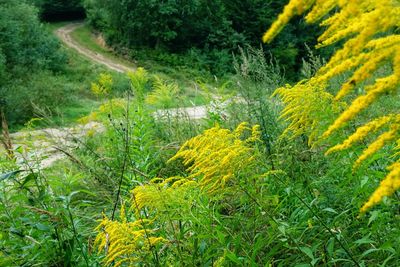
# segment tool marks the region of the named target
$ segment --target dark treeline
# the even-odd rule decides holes
[[[81,0],[28,0],[40,9],[40,16],[43,20],[48,21],[58,21],[78,19],[83,19],[85,16],[85,11]]]
[[[116,47],[135,48],[144,47],[176,53],[184,53],[196,51],[199,58],[209,54],[213,63],[229,62],[225,59],[238,51],[238,47],[244,47],[248,45],[257,47],[261,46],[261,37],[263,33],[272,23],[283,7],[286,2],[279,0],[172,0],[165,1],[155,0],[129,0],[123,1],[85,0],[84,4],[89,22],[96,28],[106,34],[108,42]],[[294,80],[298,77],[297,72],[303,59],[307,54],[306,44],[312,47],[319,32],[316,27],[306,25],[302,18],[298,18],[271,44],[264,46],[266,53],[271,53],[285,69],[288,78]],[[229,70],[231,64],[226,64],[227,66],[216,74]]]

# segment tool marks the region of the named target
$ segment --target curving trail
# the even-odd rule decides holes
[[[111,59],[106,57],[87,48],[81,45],[72,38],[71,33],[78,28],[83,26],[86,24],[83,22],[73,22],[75,23],[70,23],[56,30],[55,33],[65,45],[75,50],[89,59],[105,66],[112,70],[123,73],[130,71],[134,71],[137,69],[132,66],[127,66],[116,62]],[[195,106],[193,107],[188,107],[175,109],[161,110],[155,112],[154,117],[160,118],[168,116],[179,117],[186,117],[192,119],[201,119],[206,117],[208,112],[207,106]]]
[[[86,125],[79,125],[69,128],[51,128],[32,131],[27,131],[10,134],[15,152],[17,163],[23,171],[28,169],[40,171],[51,166],[57,161],[66,157],[65,153],[60,150],[60,146],[70,151],[80,145],[75,141],[85,136],[88,131],[92,131],[99,132],[104,131],[104,126],[98,123],[93,122]],[[136,70],[135,66],[127,66],[114,61],[81,45],[72,38],[71,33],[78,28],[84,26],[84,22],[74,22],[66,25],[56,30],[55,33],[65,45],[75,50],[92,61],[103,65],[112,70],[122,73]],[[162,119],[170,117],[180,117],[195,120],[205,118],[208,114],[209,106],[195,106],[193,107],[178,108],[159,110],[154,112],[153,116],[158,119]],[[4,149],[0,145],[0,153],[5,153]]]
[[[65,45],[75,50],[89,59],[95,62],[103,65],[112,70],[123,73],[130,71],[134,71],[137,69],[132,66],[127,66],[116,62],[106,57],[87,48],[82,46],[78,43],[71,37],[71,33],[78,28],[86,25],[82,22],[74,22],[76,23],[71,23],[64,26],[56,30],[55,33]]]

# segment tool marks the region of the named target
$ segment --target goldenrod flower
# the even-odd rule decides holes
[[[136,97],[140,98],[138,99],[143,99],[144,97],[144,90],[149,80],[149,76],[147,72],[144,68],[140,67],[138,68],[137,68],[135,72],[128,72],[128,74],[127,74],[130,79],[132,89]]]
[[[380,129],[389,122],[394,117],[392,116],[386,116],[379,118],[372,121],[358,128],[357,129],[355,133],[350,136],[341,144],[339,144],[331,148],[327,151],[326,150],[326,155],[330,154],[330,153],[342,150],[349,148],[355,143],[363,140],[366,136],[372,132],[375,132]]]
[[[221,192],[230,181],[236,179],[239,172],[255,163],[254,152],[249,143],[259,140],[260,136],[260,131],[258,126],[250,128],[247,123],[242,123],[232,132],[226,129],[222,129],[218,126],[213,127],[202,134],[187,141],[170,161],[182,158],[183,162],[190,174],[189,178],[198,180],[200,187],[210,193]],[[243,136],[247,131],[251,136],[245,139]]]
[[[264,42],[268,42],[272,40],[284,27],[290,20],[293,16],[302,14],[310,8],[314,1],[315,0],[293,0],[289,2],[289,3],[285,8],[283,12],[278,18],[272,25],[269,31],[265,33],[266,34],[262,37]]]
[[[151,249],[155,246],[166,242],[166,240],[160,237],[154,237],[155,230],[150,227],[151,221],[147,220],[138,220],[133,222],[129,222],[126,220],[124,208],[122,208],[120,221],[114,220],[116,221],[109,220],[105,215],[101,222],[97,227],[98,234],[95,240],[95,244],[98,248],[99,252],[105,250],[106,254],[106,257],[103,264],[108,265],[114,262],[114,266],[119,266],[124,263],[131,265],[142,263],[145,258],[151,255]]]
[[[342,40],[345,40],[342,48],[338,50],[322,68],[309,81],[302,81],[289,89],[289,87],[277,90],[286,106],[281,116],[290,122],[284,134],[291,132],[294,136],[305,133],[309,135],[310,139],[327,138],[354,119],[363,111],[369,108],[382,94],[393,92],[398,89],[400,82],[400,36],[397,32],[392,30],[400,27],[400,5],[398,0],[291,0],[287,5],[282,13],[264,36],[263,41],[268,42],[296,15],[302,14],[311,9],[306,17],[307,22],[314,23],[323,18],[321,25],[325,27],[325,31],[318,39],[319,43],[318,47],[330,45]],[[329,149],[327,153],[348,148],[356,142],[365,138],[369,131],[375,131],[388,124],[389,116],[399,116],[397,115],[384,116],[362,126],[344,142]],[[367,148],[356,162],[355,167],[382,148],[385,144],[398,139],[400,124],[397,118],[389,130],[383,133],[373,142]],[[331,111],[339,110],[340,105],[338,101],[342,101],[346,99],[350,102],[348,106],[322,134],[317,131],[321,124],[316,115],[315,106],[324,108],[327,104],[332,106]],[[326,95],[319,100],[314,98],[315,95],[324,96],[332,78],[345,73],[351,74],[348,79],[335,94],[332,100]],[[380,66],[388,63],[392,65],[392,72],[385,77],[380,77],[372,80],[373,75]],[[356,96],[355,87],[365,84],[361,95]],[[307,100],[307,96],[316,100],[316,101]]]
[[[354,168],[358,167],[362,162],[374,154],[379,150],[387,143],[393,140],[398,136],[400,124],[395,124],[395,125],[391,127],[390,131],[388,131],[380,135],[373,143],[369,145],[367,149],[363,151],[362,155],[359,157],[355,163]]]
[[[278,94],[286,106],[281,113],[280,118],[282,118],[289,122],[289,124],[281,136],[288,136],[290,134],[294,137],[298,136],[302,134],[307,134],[309,137],[309,144],[312,144],[315,140],[319,133],[317,127],[318,123],[317,122],[321,120],[321,107],[329,108],[338,104],[333,102],[333,96],[322,89],[321,87],[312,85],[313,81],[303,81],[299,83],[294,87],[287,85],[285,87],[277,89],[274,94]]]
[[[159,77],[158,76],[154,76],[153,89],[154,89],[146,98],[146,103],[153,105],[160,108],[171,108],[176,100],[179,92],[179,88],[177,84],[173,82],[167,83],[169,82],[164,81]]]
[[[98,96],[104,96],[110,93],[112,88],[113,83],[112,76],[109,74],[105,73],[101,73],[99,77],[99,79],[97,83],[92,83],[91,85],[91,89],[94,94]]]
[[[161,213],[175,207],[180,207],[183,205],[190,204],[190,197],[198,186],[197,182],[190,179],[186,179],[181,177],[172,177],[164,180],[159,178],[154,179],[145,185],[135,187],[132,191],[133,198],[132,203],[133,208],[138,213],[145,207],[151,211]]]

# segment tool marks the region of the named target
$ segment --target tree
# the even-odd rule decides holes
[[[28,83],[28,82],[35,74],[45,70],[53,71],[57,71],[61,70],[66,62],[66,57],[64,53],[60,51],[60,45],[57,39],[45,30],[43,26],[39,22],[37,9],[30,5],[20,1],[14,0],[9,0],[5,2],[0,1],[0,78],[0,100],[7,119],[12,121],[27,116],[31,116],[31,114],[23,114],[19,111],[32,108],[31,98],[38,92],[33,92]]]
[[[266,1],[256,0],[232,1],[224,0],[206,1],[194,0],[190,1],[186,0],[133,0],[121,1],[87,0],[84,2],[90,23],[98,29],[104,32],[111,45],[131,48],[138,47],[162,48],[168,52],[183,53],[191,49],[199,49],[205,55],[217,54],[222,51],[228,56],[232,53],[238,52],[239,46],[251,45],[257,47],[261,45],[261,36],[265,26],[272,24],[274,15],[285,5],[280,0]],[[306,43],[312,47],[319,31],[317,27],[306,25],[302,18],[297,18],[273,43],[265,47],[266,53],[271,54],[283,65],[290,80],[296,80],[303,59],[307,54]],[[221,61],[221,56],[215,56],[214,61]]]

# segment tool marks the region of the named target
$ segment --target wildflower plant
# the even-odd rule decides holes
[[[100,252],[104,250],[106,251],[107,256],[104,261],[105,266],[114,263],[114,266],[120,266],[123,264],[136,265],[146,261],[151,260],[152,252],[155,246],[163,243],[164,239],[155,235],[156,230],[151,228],[152,221],[145,219],[140,219],[133,221],[128,221],[125,211],[124,204],[121,209],[119,220],[111,220],[104,215],[104,217],[96,229],[99,233],[96,238],[95,244]]]
[[[102,96],[106,96],[111,93],[112,88],[113,84],[113,80],[111,75],[106,73],[101,73],[99,77],[98,82],[96,83],[93,82],[91,85],[91,89],[93,93],[97,96],[101,97]]]
[[[148,82],[149,82],[149,75],[147,71],[143,68],[139,67],[135,72],[130,72],[127,74],[130,80],[131,86],[132,91],[135,97],[141,102],[143,101]]]
[[[249,128],[248,123],[242,123],[232,132],[226,129],[222,129],[218,126],[213,127],[202,134],[187,141],[170,161],[182,158],[183,162],[190,174],[189,178],[197,179],[201,188],[211,193],[220,192],[224,190],[226,185],[231,181],[237,179],[238,171],[251,167],[255,162],[254,151],[249,144],[260,140],[261,134],[259,124]],[[246,131],[250,132],[250,136],[242,140],[241,137]]]
[[[400,83],[400,36],[397,31],[400,25],[400,2],[395,0],[291,0],[282,13],[263,37],[263,42],[270,42],[294,16],[308,12],[305,20],[309,23],[315,23],[321,20],[320,26],[325,27],[325,31],[319,38],[317,47],[329,46],[344,40],[343,47],[336,51],[327,63],[318,70],[314,76],[289,88],[279,89],[276,93],[281,96],[287,106],[281,116],[291,122],[287,130],[296,134],[309,133],[311,144],[318,140],[324,140],[336,134],[367,111],[386,94],[397,94]],[[393,112],[386,110],[386,114],[379,115],[365,122],[341,144],[328,149],[327,154],[350,147],[361,140],[366,141],[366,136],[371,136],[370,132],[382,131],[368,146],[356,161],[354,167],[358,167],[361,163],[382,149],[385,145],[396,142],[399,138],[399,128],[398,109]],[[399,161],[395,161],[389,168],[389,173],[367,203],[360,210],[364,212],[381,201],[383,197],[391,195],[400,188]],[[322,112],[332,111],[335,118],[326,125],[312,115],[316,109],[317,105]],[[350,75],[337,91],[333,92],[330,83],[334,77],[345,74]],[[318,103],[312,103],[304,98],[320,94],[322,98]],[[386,76],[379,74],[379,69],[384,65],[390,65],[390,70]],[[341,111],[342,101],[346,105]],[[334,111],[341,112],[336,117]]]
[[[256,145],[260,137],[260,127],[256,125],[251,127],[246,123],[242,123],[233,131],[216,126],[189,140],[182,146],[170,162],[182,159],[187,171],[186,175],[163,178],[156,178],[135,187],[131,190],[130,209],[134,218],[132,222],[128,222],[123,205],[121,209],[121,219],[111,220],[105,216],[97,228],[98,234],[96,244],[102,252],[107,247],[104,263],[109,264],[113,262],[118,265],[123,264],[138,264],[143,257],[151,256],[150,252],[162,258],[165,251],[172,251],[182,264],[186,262],[193,264],[194,257],[192,253],[202,253],[198,243],[200,237],[204,237],[203,244],[212,247],[217,245],[213,235],[205,238],[210,230],[212,224],[219,224],[224,225],[224,216],[217,220],[212,218],[221,216],[217,211],[225,206],[231,207],[245,196],[240,186],[252,184],[251,178],[260,176],[257,160],[258,155]],[[242,212],[252,212],[247,202],[246,209],[238,208],[238,220],[243,216]],[[159,263],[173,263],[174,259],[163,259]],[[155,248],[163,243],[163,249]],[[226,220],[232,220],[232,213]],[[249,175],[252,171],[255,175]]]
[[[153,179],[147,184],[135,187],[132,191],[134,205],[132,207],[138,215],[146,207],[151,213],[158,212],[156,213],[170,212],[174,207],[178,207],[182,211],[182,206],[188,206],[188,211],[191,204],[192,193],[198,188],[198,184],[195,180],[179,177],[171,177],[166,179],[158,178]]]
[[[179,88],[177,84],[172,82],[168,83],[169,82],[164,81],[159,77],[155,75],[154,78],[153,84],[153,88],[154,90],[147,96],[145,101],[150,105],[154,106],[154,107],[166,109],[167,108],[172,108],[179,94]]]

